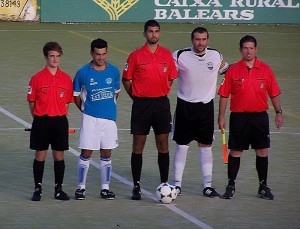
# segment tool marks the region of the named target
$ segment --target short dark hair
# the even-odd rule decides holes
[[[47,42],[44,46],[43,49],[43,53],[45,57],[47,57],[50,50],[51,51],[56,51],[60,53],[61,56],[63,53],[62,47],[56,42],[53,41],[49,41],[51,42]]]
[[[96,39],[91,42],[91,51],[93,52],[95,48],[101,49],[103,48],[107,48],[108,46],[107,42],[104,40],[100,38]]]
[[[200,33],[207,33],[207,38],[209,38],[209,34],[207,29],[203,27],[197,27],[192,31],[191,35],[191,39],[194,39],[194,33],[197,33],[195,32]]]
[[[257,42],[256,38],[250,35],[247,35],[245,36],[240,39],[240,44],[239,42],[240,48],[240,49],[243,48],[243,44],[246,42],[253,42],[256,48],[257,46]]]
[[[155,20],[148,20],[144,25],[144,32],[146,32],[149,26],[151,27],[155,27],[155,26],[159,27],[160,30],[160,26],[159,23]]]

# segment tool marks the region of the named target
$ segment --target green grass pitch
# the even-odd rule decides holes
[[[191,145],[183,181],[183,194],[170,206],[160,205],[151,197],[159,183],[159,177],[153,133],[149,134],[144,154],[144,161],[141,184],[144,191],[141,201],[130,201],[131,188],[131,178],[130,161],[132,137],[129,132],[131,102],[123,87],[118,100],[119,147],[113,151],[113,168],[114,176],[111,182],[111,188],[116,194],[115,201],[107,201],[99,198],[100,184],[100,172],[95,166],[90,167],[87,183],[87,198],[83,201],[77,201],[73,199],[77,183],[77,150],[78,131],[70,136],[70,151],[66,152],[66,168],[64,190],[73,198],[66,202],[54,200],[53,195],[54,187],[53,162],[50,150],[46,161],[43,186],[42,202],[31,202],[30,198],[33,190],[32,161],[35,154],[28,148],[29,134],[23,130],[32,121],[26,99],[27,85],[31,76],[43,67],[45,63],[42,53],[42,48],[45,42],[52,40],[58,41],[62,45],[64,52],[60,66],[73,77],[78,68],[91,60],[89,53],[91,40],[100,37],[107,40],[109,44],[108,60],[122,70],[129,53],[145,42],[142,34],[143,24],[139,23],[61,24],[18,23],[0,22],[0,142],[1,146],[0,175],[0,222],[1,228],[105,228],[189,228],[300,228],[300,156],[299,152],[300,118],[299,92],[300,88],[299,68],[300,64],[300,25],[205,25],[210,33],[210,46],[220,51],[227,62],[232,63],[240,59],[238,48],[239,39],[246,34],[254,35],[258,40],[258,56],[272,67],[282,90],[281,98],[285,121],[283,129],[277,130],[274,124],[274,112],[270,108],[271,146],[269,164],[269,177],[268,182],[275,196],[275,201],[268,201],[256,198],[258,180],[255,165],[255,155],[252,150],[246,151],[243,156],[237,181],[235,198],[231,200],[211,199],[202,197],[202,188],[201,173],[199,169],[196,142]],[[161,24],[162,33],[160,43],[173,51],[190,45],[190,33],[197,24]],[[213,147],[214,162],[213,171],[213,185],[220,193],[224,193],[227,177],[227,169],[223,163],[221,134],[215,124],[215,141]],[[70,127],[77,129],[80,125],[80,113],[72,103],[69,117]],[[175,80],[170,97],[172,112],[175,110],[177,82]],[[175,143],[170,139],[170,151],[172,160]],[[98,163],[99,153],[93,152],[94,166]],[[218,110],[218,96],[215,100],[215,115]],[[170,168],[170,182],[172,179],[172,162]]]

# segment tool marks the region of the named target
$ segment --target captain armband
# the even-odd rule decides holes
[[[230,65],[226,62],[223,60],[222,60],[219,70],[220,75],[225,74],[228,69],[229,69]]]

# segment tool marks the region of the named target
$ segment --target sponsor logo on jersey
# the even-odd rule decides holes
[[[111,88],[103,88],[105,89],[94,90],[93,93],[95,94],[91,94],[91,100],[94,101],[100,100],[109,99],[113,98],[114,96],[113,92],[110,91]]]
[[[98,83],[97,81],[96,83],[92,77],[90,80],[90,86],[97,85]]]

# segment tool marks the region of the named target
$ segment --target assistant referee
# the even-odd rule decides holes
[[[228,159],[228,184],[222,198],[229,199],[233,198],[235,191],[235,182],[240,166],[240,158],[244,150],[248,150],[250,144],[256,153],[256,165],[259,181],[259,185],[257,197],[270,200],[275,198],[267,184],[268,166],[268,153],[270,146],[269,118],[267,112],[268,108],[268,97],[270,97],[273,106],[276,113],[275,122],[276,127],[279,128],[283,125],[283,117],[281,108],[281,104],[279,96],[281,93],[275,77],[270,67],[265,63],[256,57],[257,49],[257,41],[253,36],[247,35],[240,39],[240,51],[243,59],[232,65],[227,72],[219,89],[218,94],[220,95],[218,123],[221,130],[225,129],[225,112],[229,96],[231,95],[230,105],[229,140],[228,144],[230,151]]]
[[[33,76],[30,81],[28,87],[27,99],[29,104],[30,111],[33,118],[32,128],[30,138],[30,148],[35,151],[35,158],[33,164],[33,171],[35,187],[31,200],[34,201],[40,201],[42,194],[42,185],[44,170],[44,166],[47,155],[47,151],[50,144],[54,161],[55,187],[54,198],[61,200],[70,200],[69,196],[62,190],[65,169],[64,150],[69,150],[69,137],[68,130],[69,126],[67,116],[69,103],[73,103],[73,86],[71,77],[59,68],[60,59],[63,52],[62,47],[56,42],[47,42],[43,48],[43,53],[45,58],[46,64],[45,68],[40,71]]]

